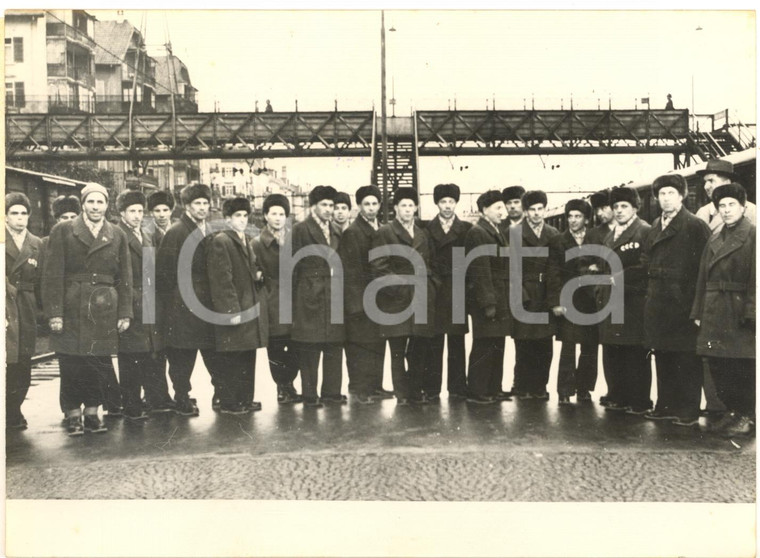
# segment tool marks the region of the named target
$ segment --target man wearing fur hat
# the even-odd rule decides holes
[[[8,354],[16,354],[15,362],[7,361],[6,366],[6,428],[15,429],[26,429],[27,422],[22,413],[21,408],[31,382],[31,359],[34,354],[36,339],[36,316],[39,303],[37,297],[41,269],[39,263],[42,258],[42,241],[27,230],[31,207],[30,201],[24,193],[12,192],[5,195],[6,226],[5,267],[6,287],[11,293],[18,321],[17,336],[10,335],[10,331],[6,332],[6,347]]]
[[[214,311],[229,316],[228,324],[215,325],[217,357],[219,361],[218,379],[221,412],[235,415],[261,410],[261,403],[254,400],[256,349],[266,346],[268,337],[267,305],[261,303],[260,289],[262,274],[252,247],[251,240],[246,234],[251,207],[250,200],[241,197],[224,200],[223,215],[229,228],[218,233],[211,241],[208,254],[208,272]],[[244,315],[251,311],[258,307],[258,316],[252,320]]]
[[[510,226],[521,224],[524,218],[524,211],[522,203],[522,197],[525,193],[525,189],[521,186],[515,185],[503,189],[502,193],[502,197],[507,213],[507,218],[502,221],[502,231],[506,236],[507,230]]]
[[[556,328],[551,315],[547,324],[526,324],[516,318],[513,333],[515,341],[516,354],[514,388],[522,399],[548,399],[548,394],[546,390],[553,353],[553,336]],[[558,230],[544,222],[544,216],[547,204],[547,196],[542,190],[527,191],[521,199],[526,218],[520,223],[523,248],[547,248],[551,238],[559,234]],[[547,273],[548,257],[528,257],[522,259],[523,271],[522,282],[523,304],[526,311],[549,313],[547,298]]]
[[[288,230],[286,226],[290,211],[290,204],[287,197],[278,193],[272,193],[265,198],[262,210],[266,224],[258,238],[253,241],[253,249],[262,271],[267,303],[268,330],[269,336],[267,347],[267,353],[271,375],[277,386],[277,400],[279,404],[300,403],[302,398],[293,385],[299,370],[298,354],[296,344],[291,339],[291,323],[281,323],[279,306],[280,292],[280,249],[286,242],[290,242]]]
[[[102,401],[101,383],[105,377],[109,384],[115,381],[110,356],[118,352],[119,335],[129,328],[133,316],[132,297],[132,273],[127,236],[120,228],[109,223],[105,218],[109,194],[103,186],[89,182],[81,191],[83,214],[70,221],[58,223],[51,231],[42,289],[43,307],[52,333],[51,344],[59,359],[62,399],[66,411],[68,433],[73,436],[81,435],[85,431],[103,433],[106,429],[98,414],[98,406]],[[82,421],[82,406],[84,406],[84,421]]]
[[[218,368],[213,325],[200,318],[190,307],[191,303],[185,300],[180,291],[180,281],[188,281],[201,305],[210,310],[212,303],[207,268],[207,252],[212,230],[207,220],[210,208],[211,190],[207,185],[196,183],[184,187],[179,195],[185,211],[180,219],[169,228],[158,249],[156,266],[158,307],[164,312],[162,329],[169,366],[169,375],[174,388],[175,412],[184,416],[197,416],[199,411],[194,399],[190,398],[191,385],[190,380],[198,351],[200,352],[215,389],[211,407],[218,410],[219,402],[216,378]],[[192,233],[195,240],[200,240],[189,262],[180,261],[180,252]]]
[[[143,323],[143,249],[153,246],[152,240],[147,232],[142,231],[142,224],[146,200],[145,195],[141,191],[126,190],[117,197],[116,205],[121,217],[119,227],[127,235],[132,269],[132,293],[133,319],[129,328],[120,334],[118,357],[120,380],[124,405],[124,415],[128,420],[142,421],[148,418],[142,407],[141,388],[145,391],[146,400],[153,410],[169,410],[167,401],[159,400],[155,394],[160,393],[161,379],[166,374],[163,344],[156,325]]]
[[[396,216],[393,221],[381,227],[373,239],[372,249],[387,245],[403,246],[415,250],[425,263],[427,274],[426,322],[416,321],[414,313],[401,323],[392,325],[380,324],[380,336],[388,340],[391,351],[391,367],[394,391],[398,405],[408,405],[414,403],[427,403],[422,394],[422,382],[429,345],[433,332],[435,309],[435,290],[433,284],[430,263],[431,254],[429,237],[426,230],[414,223],[418,202],[417,190],[410,187],[399,187],[394,192],[393,200]],[[386,314],[397,314],[409,309],[416,294],[414,285],[393,285],[379,290],[377,297],[377,308]],[[400,255],[389,255],[374,259],[370,264],[376,277],[393,276],[415,276],[415,268],[409,259]]]
[[[589,248],[587,225],[591,217],[592,208],[585,200],[573,199],[566,203],[564,211],[567,222],[567,230],[549,240],[548,289],[548,302],[557,321],[557,339],[562,342],[559,363],[557,386],[558,397],[560,406],[570,404],[570,397],[577,396],[577,402],[591,401],[591,393],[594,389],[597,377],[598,343],[598,329],[596,325],[580,325],[567,317],[567,308],[561,304],[561,291],[567,285],[577,283],[580,277],[592,273],[588,268],[596,263],[596,259],[582,253]],[[593,314],[596,310],[594,285],[577,288],[573,293],[572,304],[575,311],[585,314]],[[567,251],[572,249],[581,249],[581,256],[570,259],[565,258]],[[576,345],[580,345],[580,355],[576,363]]]
[[[379,227],[377,217],[382,197],[379,187],[372,185],[358,188],[356,194],[356,202],[360,211],[358,216],[344,232],[340,242],[339,251],[344,271],[344,309],[346,317],[346,344],[345,348],[349,380],[349,393],[355,394],[357,401],[362,404],[370,404],[384,398],[392,398],[394,393],[383,389],[383,379],[385,348],[386,343],[380,336],[379,325],[368,317],[363,304],[363,298],[366,288],[372,280],[372,270],[369,260],[369,252]]]
[[[350,217],[352,206],[350,196],[344,192],[337,192],[334,205],[333,222],[337,226],[342,234],[350,225]]]
[[[718,232],[723,226],[723,221],[711,199],[713,191],[719,186],[731,183],[737,179],[733,165],[730,161],[719,159],[711,159],[706,164],[706,168],[695,173],[702,178],[704,182],[704,190],[710,201],[699,209],[695,215],[709,225],[712,232]],[[749,220],[751,224],[756,225],[756,205],[750,202],[746,202],[745,217]]]
[[[655,408],[646,418],[657,420],[672,420],[676,425],[689,426],[697,424],[699,416],[702,382],[701,362],[696,353],[696,326],[688,316],[694,299],[700,259],[710,233],[709,227],[682,205],[687,193],[686,178],[677,174],[666,174],[655,179],[651,190],[663,213],[655,221],[645,240],[643,258],[649,277],[644,319],[645,347],[654,353],[656,366],[657,400]]]
[[[167,191],[157,191],[148,196],[147,202],[148,210],[153,219],[153,228],[152,233],[153,241],[153,245],[157,248],[171,225],[171,215],[175,204],[173,195]]]
[[[292,339],[298,343],[299,360],[302,380],[302,389],[304,404],[311,407],[320,407],[324,403],[341,405],[347,403],[347,397],[341,393],[342,373],[342,348],[345,337],[343,324],[336,323],[331,311],[333,265],[324,258],[316,255],[306,257],[298,261],[293,272],[293,316]],[[295,258],[299,249],[309,246],[318,245],[329,247],[331,251],[337,251],[340,242],[341,232],[331,220],[337,191],[331,186],[315,186],[309,194],[310,212],[306,219],[293,227],[292,248]],[[324,356],[322,367],[323,373],[320,398],[317,389],[320,354]]]
[[[452,277],[462,271],[453,269],[453,251],[455,247],[464,247],[466,234],[473,224],[459,220],[455,213],[456,206],[460,198],[460,188],[455,184],[439,184],[434,187],[433,197],[439,211],[438,215],[427,224],[427,231],[432,241],[432,272],[438,281],[435,304],[436,310],[435,336],[432,338],[429,357],[427,361],[423,383],[424,396],[431,401],[437,401],[440,393],[442,378],[444,344],[447,339],[447,387],[450,398],[464,399],[467,395],[465,348],[464,336],[468,331],[468,323],[454,324],[452,316]]]
[[[466,272],[467,295],[467,309],[473,324],[473,337],[467,381],[467,402],[477,404],[489,404],[511,399],[502,390],[505,337],[512,332],[512,318],[509,306],[509,259],[500,256],[497,251],[496,255],[476,257],[470,264]],[[481,216],[477,223],[468,230],[465,236],[465,246],[468,253],[482,246],[494,246],[499,250],[507,247],[507,240],[499,229],[507,213],[499,190],[491,190],[478,197],[477,203]]]
[[[609,387],[606,410],[644,414],[650,410],[651,370],[644,343],[644,309],[647,285],[647,273],[642,261],[643,248],[651,226],[636,215],[641,202],[636,189],[623,186],[611,189],[610,198],[615,220],[615,228],[606,236],[604,245],[615,252],[621,260],[623,284],[623,322],[618,324],[612,323],[611,315],[607,315],[599,327],[600,342],[602,346],[605,370],[613,379]],[[610,284],[597,288],[597,308],[605,308],[610,301],[613,288],[620,288],[620,277],[612,275]]]

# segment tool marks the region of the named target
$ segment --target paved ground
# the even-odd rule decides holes
[[[550,402],[518,401],[480,408],[443,398],[440,405],[398,409],[392,399],[370,407],[357,404],[306,410],[300,405],[279,407],[262,353],[257,378],[257,398],[265,406],[262,412],[240,417],[216,414],[210,409],[210,384],[203,366],[197,366],[192,379],[202,415],[194,419],[164,414],[138,425],[109,418],[109,432],[70,439],[59,424],[57,368],[53,362],[37,368],[24,411],[31,426],[27,431],[7,433],[7,498],[170,498],[174,499],[217,498],[266,499],[480,501],[755,502],[755,440],[724,440],[704,432],[705,418],[700,428],[683,428],[605,412],[596,403],[558,408],[554,393]],[[594,399],[606,390],[601,378]]]

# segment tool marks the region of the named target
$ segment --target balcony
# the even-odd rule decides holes
[[[94,89],[95,85],[95,78],[88,68],[72,66],[61,64],[47,64],[48,77],[63,77],[68,78],[83,84],[89,89]]]
[[[77,43],[90,50],[94,50],[95,46],[94,39],[65,23],[55,22],[48,22],[46,26],[46,33],[48,38],[62,38]]]
[[[96,98],[95,106],[96,112],[100,113],[119,114],[125,114],[129,113],[130,105],[130,101],[124,101],[122,96],[116,95],[101,95]],[[156,112],[156,108],[146,99],[141,101],[135,101],[132,108],[134,114],[148,114]]]

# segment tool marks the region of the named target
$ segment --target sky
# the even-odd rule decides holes
[[[695,113],[714,113],[729,108],[731,118],[756,123],[756,35],[754,13],[746,11],[474,11],[385,10],[388,98],[396,98],[396,115],[409,116],[414,109],[446,109],[455,103],[458,109],[504,109],[520,109],[533,103],[537,109],[568,108],[572,94],[574,108],[606,107],[631,109],[649,96],[652,108],[664,108],[667,93],[672,94],[676,108],[692,108],[692,80]],[[193,85],[198,89],[199,111],[253,111],[257,99],[261,109],[268,98],[276,111],[291,111],[297,98],[300,111],[332,110],[336,101],[342,110],[380,109],[380,11],[227,11],[165,10],[139,11],[91,10],[99,20],[128,19],[136,28],[144,28],[149,54],[165,54],[164,44],[170,39],[174,52],[188,67]],[[550,191],[550,202],[562,203],[576,192],[595,190],[622,182],[648,180],[673,168],[671,155],[592,156],[534,156],[428,157],[420,159],[420,191],[424,194],[441,182],[456,182],[468,193],[520,183]],[[370,160],[285,159],[267,163],[272,169],[287,165],[289,179],[304,186],[329,183],[350,193],[370,180]]]

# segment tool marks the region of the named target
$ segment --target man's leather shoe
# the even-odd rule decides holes
[[[465,400],[467,397],[466,393],[454,392],[449,392],[448,396],[449,400]]]
[[[73,416],[67,418],[67,432],[69,436],[80,436],[84,434],[84,430],[81,416]]]
[[[566,395],[560,395],[558,398],[558,404],[564,406],[568,405],[572,405],[572,402],[570,401],[570,397]]]
[[[184,399],[176,402],[174,412],[180,415],[192,417],[199,416],[199,410],[196,404],[190,399]]]
[[[135,422],[140,422],[148,420],[149,416],[146,412],[141,409],[140,411],[135,413],[125,412],[125,418],[130,421]]]
[[[96,415],[85,415],[83,420],[84,424],[84,432],[101,433],[106,432],[108,429],[100,418]]]
[[[337,395],[323,395],[320,400],[324,403],[329,404],[343,405],[347,404],[348,400],[346,395],[339,394]]]
[[[498,401],[510,401],[512,400],[511,393],[509,392],[504,391],[500,391],[493,395],[494,399]]]
[[[692,417],[680,417],[673,421],[672,420],[672,424],[679,426],[687,427],[694,426],[699,424],[699,416],[694,416]]]
[[[375,399],[370,395],[357,393],[353,396],[357,402],[364,405],[371,405],[379,401]]]
[[[242,405],[237,404],[233,405],[221,405],[219,411],[219,412],[223,414],[240,415],[246,414],[250,412],[247,408]]]
[[[591,394],[587,391],[579,391],[577,394],[576,398],[576,402],[591,402],[592,398]]]
[[[722,435],[727,438],[743,436],[750,436],[755,434],[755,423],[749,416],[738,416],[738,419],[724,429]]]
[[[423,391],[422,398],[423,402],[426,403],[431,404],[435,404],[440,403],[440,396],[437,394],[432,394],[424,393]]]
[[[605,407],[605,411],[612,412],[618,412],[625,413],[629,408],[628,406],[614,402],[608,401]]]
[[[392,391],[386,390],[382,388],[378,388],[371,394],[373,397],[383,399],[392,399],[395,397],[395,393]]]
[[[262,411],[262,406],[261,402],[255,401],[250,401],[245,403],[244,402],[243,406],[247,411],[252,412]]]
[[[320,408],[324,406],[320,399],[316,397],[315,398],[303,397],[303,403],[304,407],[315,408]]]
[[[644,418],[648,420],[660,421],[661,420],[676,420],[678,417],[671,413],[667,411],[658,410],[654,410],[645,414]]]
[[[482,405],[492,404],[497,402],[497,400],[493,398],[488,396],[483,396],[471,395],[467,397],[467,402],[475,404]]]
[[[633,407],[629,407],[625,410],[626,414],[635,415],[645,415],[651,412],[652,410],[651,408],[647,407],[648,408]]]

